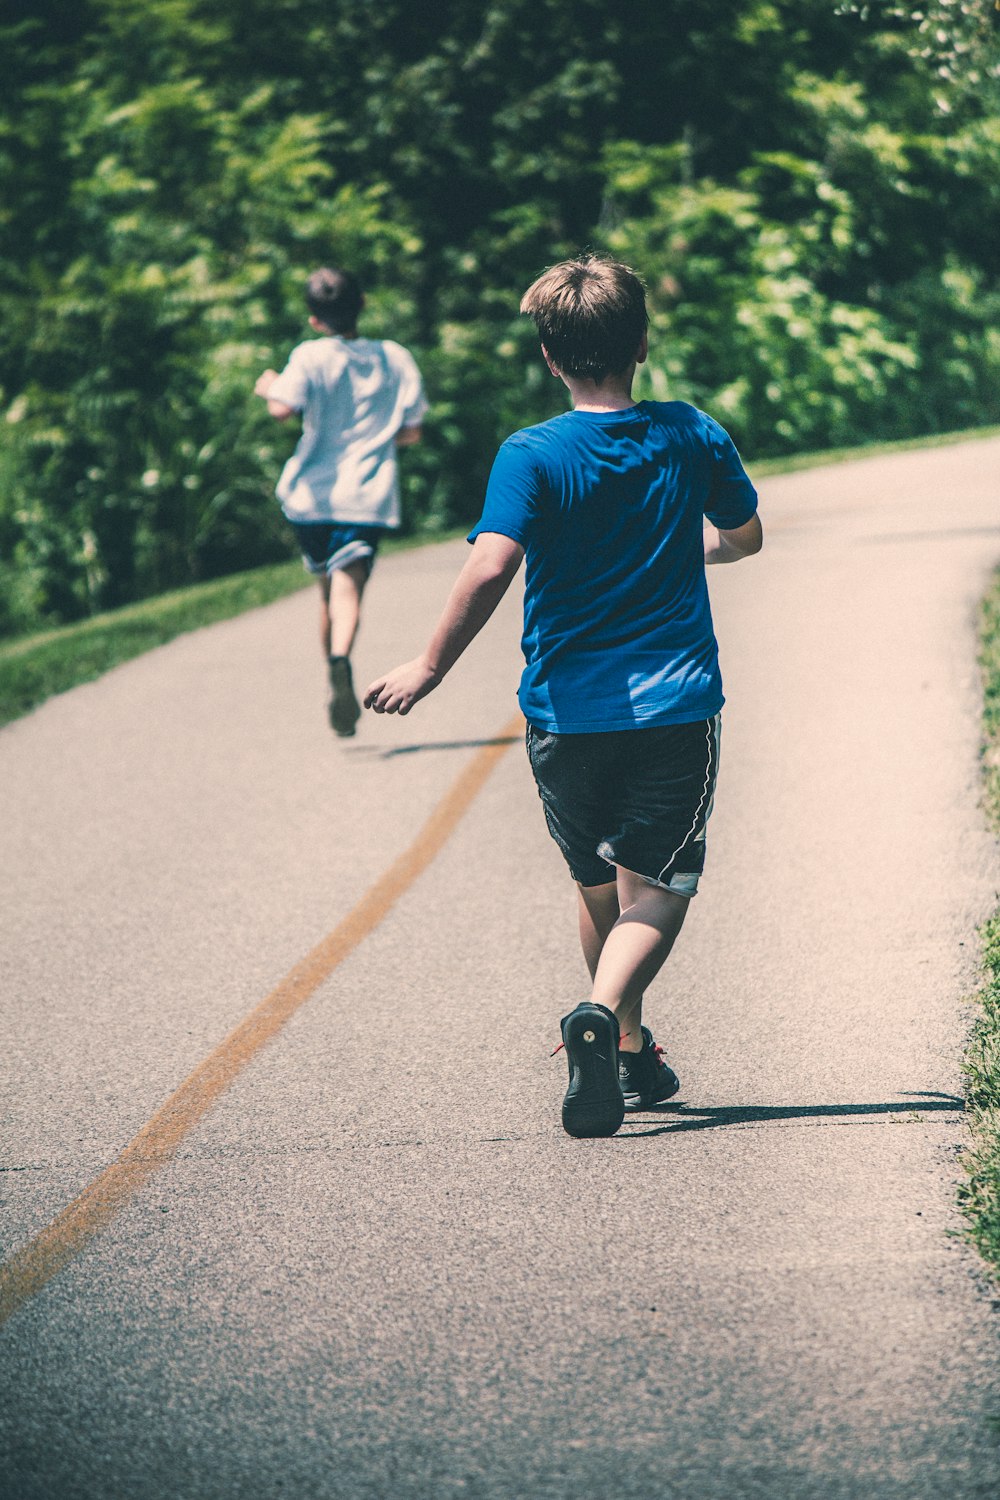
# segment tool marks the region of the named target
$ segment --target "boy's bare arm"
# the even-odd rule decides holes
[[[413,445],[421,441],[422,429],[420,425],[402,426],[397,432],[395,438],[396,447],[405,447]]]
[[[272,369],[267,369],[258,379],[255,384],[254,393],[266,400],[270,414],[279,420],[283,421],[296,414],[295,409],[278,400],[269,398],[268,393],[272,385],[278,377],[278,372]]]
[[[763,535],[759,516],[755,514],[744,526],[731,530],[721,530],[711,525],[705,526],[704,537],[705,564],[731,563],[752,556],[760,551],[763,543]]]
[[[524,556],[524,549],[515,541],[498,533],[479,534],[447,601],[427,648],[420,656],[375,679],[366,690],[364,703],[378,713],[408,713],[412,706],[436,687],[492,615],[516,573]]]

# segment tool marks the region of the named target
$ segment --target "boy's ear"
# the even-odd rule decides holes
[[[552,375],[557,378],[562,378],[562,373],[553,360],[546,346],[542,343],[541,349],[544,359]]]
[[[645,362],[648,356],[648,334],[644,331],[636,356],[636,364],[641,364]]]
[[[314,315],[310,315],[308,319],[308,324],[314,331],[328,333],[329,329]]]

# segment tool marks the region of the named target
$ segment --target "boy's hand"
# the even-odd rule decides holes
[[[441,675],[421,656],[374,680],[365,691],[364,705],[378,713],[392,713],[407,714],[414,704],[431,692],[441,682]]]
[[[479,534],[454,585],[429,643],[422,654],[372,682],[366,690],[364,703],[378,713],[406,713],[437,686],[492,614],[525,556],[522,544],[498,533]]]
[[[278,377],[278,372],[272,369],[266,369],[257,380],[254,387],[254,392],[256,395],[266,399],[269,391],[274,382]]]

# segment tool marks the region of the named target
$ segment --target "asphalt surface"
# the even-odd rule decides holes
[[[561,1132],[558,1018],[587,992],[569,882],[543,821],[521,747],[511,746],[442,852],[97,1237],[27,1299],[0,1331],[0,1491],[11,1500],[759,1500],[993,1500],[1000,1490],[998,1313],[953,1208],[963,1143],[960,1061],[976,967],[975,929],[998,901],[1000,856],[981,813],[975,606],[1000,555],[1000,441],[867,460],[761,483],[765,552],[710,574],[727,690],[720,783],[702,892],[646,1011],[683,1083],[670,1108],[631,1118],[613,1141],[575,1142]],[[510,720],[518,671],[516,590],[442,688],[404,720],[367,719],[354,743],[329,735],[310,593],[184,638],[57,700],[0,733],[3,1120],[1,1253],[21,1251],[112,1161],[200,1061],[341,919],[419,832],[456,777]],[[361,682],[420,647],[465,552],[461,542],[380,561],[356,658]]]

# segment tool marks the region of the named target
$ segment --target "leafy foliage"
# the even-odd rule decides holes
[[[427,9],[389,0],[363,7],[337,0],[11,0],[0,35],[0,632],[72,619],[185,582],[277,560],[290,552],[272,486],[292,440],[249,394],[256,372],[282,361],[303,332],[302,279],[318,263],[353,266],[370,292],[364,331],[409,343],[422,365],[434,407],[424,446],[405,455],[409,525],[442,528],[475,514],[495,447],[511,430],[562,408],[561,393],[540,366],[532,332],[516,314],[521,290],[549,262],[586,246],[608,248],[633,262],[649,282],[654,340],[642,391],[691,399],[717,413],[752,457],[997,421],[1000,362],[997,215],[1000,181],[995,8],[984,0],[840,5],[801,0],[643,0],[624,13],[597,0],[466,0]]]

